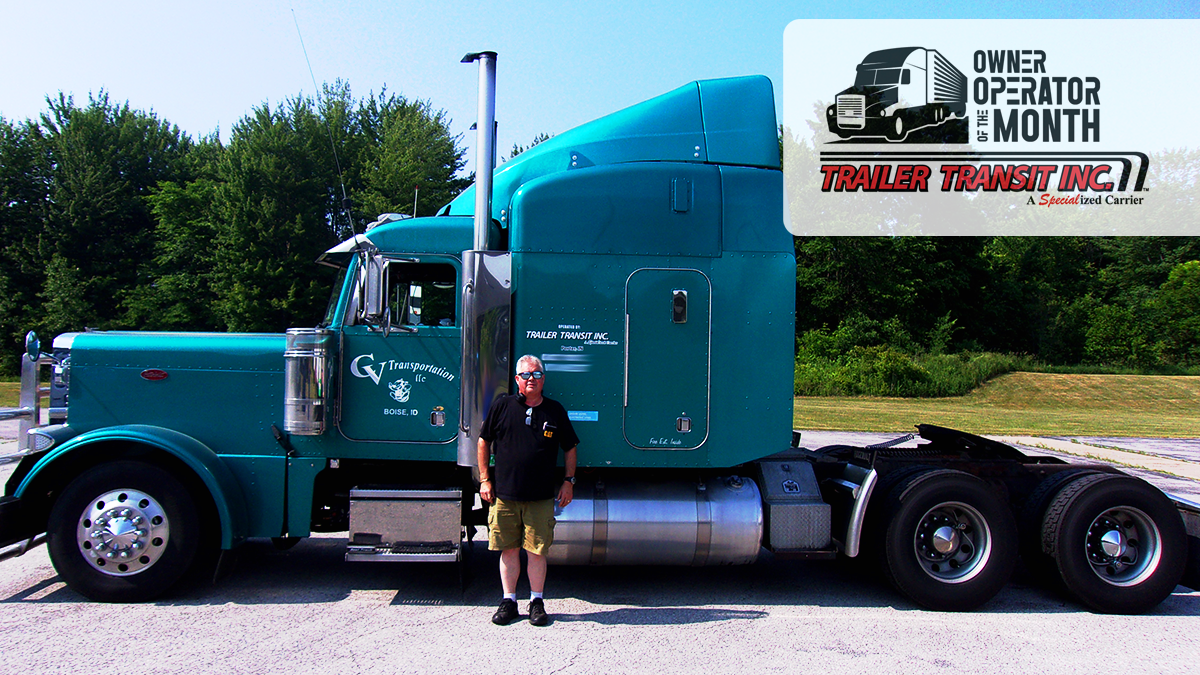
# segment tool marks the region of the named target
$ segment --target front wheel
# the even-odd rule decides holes
[[[1103,474],[1083,477],[1068,485],[1056,496],[1047,509],[1043,527],[1043,547],[1054,559],[1064,585],[1080,602],[1099,612],[1128,614],[1148,611],[1168,597],[1182,578],[1188,554],[1187,536],[1181,518],[1169,499],[1153,486],[1131,476]]]
[[[153,465],[132,461],[119,461],[104,464],[89,470],[71,482],[55,502],[50,514],[48,550],[55,568],[69,587],[92,600],[104,602],[138,602],[153,599],[171,588],[194,563],[199,546],[200,524],[199,515],[187,489],[170,472]]]
[[[920,605],[939,611],[963,611],[973,609],[993,598],[1011,578],[1017,558],[1017,529],[1009,508],[986,483],[968,474],[949,470],[933,470],[912,477],[898,484],[888,497],[890,516],[884,539],[885,572],[898,591]]]

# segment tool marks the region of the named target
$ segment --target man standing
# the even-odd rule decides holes
[[[525,548],[528,557],[527,568],[531,591],[529,622],[538,627],[549,623],[542,599],[547,565],[546,554],[553,541],[555,503],[564,508],[573,498],[578,440],[563,405],[543,396],[544,365],[536,356],[527,355],[518,359],[516,378],[518,394],[499,397],[493,402],[482,427],[477,451],[481,498],[492,505],[489,511],[489,550],[501,550],[499,567],[504,597],[492,619],[494,624],[505,625],[517,618],[516,587],[520,574],[520,549]],[[557,464],[559,447],[564,450],[565,479],[559,482]],[[489,467],[489,458],[495,452],[495,467]]]

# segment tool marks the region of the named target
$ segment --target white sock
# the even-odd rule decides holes
[[[537,599],[542,599],[543,597],[543,593],[537,592],[531,592],[530,601]]]
[[[515,602],[517,598],[516,593],[507,593],[505,594],[504,595],[504,599],[511,600]]]

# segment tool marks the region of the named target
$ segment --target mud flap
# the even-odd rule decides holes
[[[1189,546],[1188,561],[1181,584],[1195,591],[1200,591],[1200,503],[1184,498],[1173,495],[1168,495],[1179,510],[1187,532]]]
[[[1188,564],[1181,582],[1181,584],[1195,591],[1200,591],[1200,537],[1189,535],[1189,551]]]
[[[22,517],[20,500],[16,497],[3,495],[0,499],[0,549],[5,547],[30,538],[34,533],[30,533]]]

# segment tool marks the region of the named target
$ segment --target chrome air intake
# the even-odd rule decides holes
[[[331,392],[332,369],[335,340],[333,331],[317,328],[293,328],[286,331],[286,346],[284,354],[285,396],[284,425],[285,431],[292,434],[313,436],[323,434],[326,428]]]

